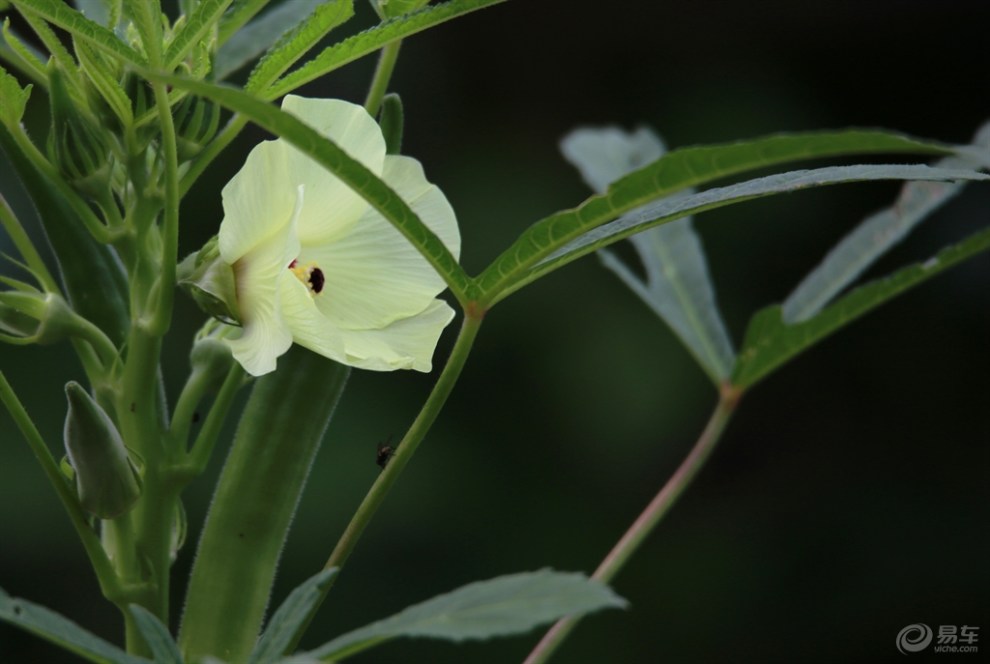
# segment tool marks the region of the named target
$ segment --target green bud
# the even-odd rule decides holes
[[[219,323],[211,318],[200,330],[195,337],[190,355],[190,362],[194,373],[206,374],[213,389],[218,389],[220,384],[224,379],[235,362],[228,345],[223,342],[223,337],[235,328]]]
[[[230,324],[239,324],[240,320],[237,304],[235,279],[232,266],[225,263],[219,253],[217,236],[210,240],[197,252],[186,257],[180,264],[177,271],[178,284],[185,289],[202,310],[221,321]]]
[[[379,116],[379,122],[386,145],[386,154],[400,154],[402,145],[404,118],[403,108],[400,96],[395,93],[389,93],[384,96]]]
[[[77,335],[80,329],[81,322],[79,317],[69,306],[62,297],[56,294],[31,290],[0,291],[0,340],[19,345],[34,343],[45,345],[56,343],[68,337]]]
[[[181,101],[174,114],[177,137],[178,156],[180,161],[188,161],[198,154],[202,149],[213,137],[218,129],[220,116],[220,107],[211,101],[203,98],[190,95]]]
[[[68,401],[68,410],[64,431],[64,440],[68,456],[75,471],[77,493],[82,507],[102,519],[113,519],[127,512],[137,501],[141,492],[138,475],[129,457],[120,435],[110,418],[82,386],[73,381],[66,384],[65,389]]]
[[[410,13],[423,7],[428,4],[430,0],[372,0],[376,10],[382,18],[392,18]]]
[[[101,199],[109,189],[111,173],[111,152],[105,138],[104,132],[90,117],[89,110],[78,100],[73,99],[67,87],[63,74],[53,59],[48,66],[52,121],[48,144],[49,157],[57,166],[61,174],[80,192],[92,198]]]

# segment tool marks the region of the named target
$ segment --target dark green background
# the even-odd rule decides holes
[[[792,363],[748,394],[709,466],[614,584],[632,607],[589,618],[559,653],[559,662],[902,661],[893,639],[906,624],[987,626],[987,563],[990,261],[984,255],[889,304]],[[986,116],[989,6],[979,1],[621,3],[514,1],[418,36],[404,45],[394,83],[406,103],[406,152],[419,158],[459,211],[466,269],[475,274],[531,222],[585,198],[585,187],[556,151],[559,138],[580,124],[650,124],[674,147],[785,131],[875,125],[948,141],[966,142]],[[307,646],[472,580],[547,566],[589,572],[679,463],[704,424],[716,394],[667,330],[592,257],[520,292],[491,311],[458,388],[415,460],[364,538],[305,642]],[[753,310],[782,298],[833,242],[865,215],[892,201],[898,186],[886,182],[805,192],[708,214],[698,219],[725,317],[737,344]],[[403,432],[431,387],[432,375],[355,373],[318,459],[286,549],[275,598],[318,569],[375,474],[375,444]],[[59,610],[108,639],[120,635],[116,611],[103,602],[70,526],[8,416],[0,414],[0,588]],[[2,347],[0,363],[56,448],[63,415],[61,384],[81,375],[68,350]],[[990,221],[990,192],[983,186],[958,197],[877,267],[875,275],[929,255]],[[421,641],[396,641],[357,661],[375,662],[520,662],[538,636],[527,637],[459,646]],[[206,175],[182,210],[184,252],[216,231],[222,213],[217,192],[262,133],[251,130]],[[187,497],[191,540],[176,563],[175,613],[222,452]],[[0,661],[57,663],[66,657],[33,637],[0,627]],[[301,92],[361,101],[374,62],[354,64]],[[201,318],[183,299],[165,368],[173,397],[184,372],[189,337]],[[449,330],[436,354],[440,366],[454,334]]]

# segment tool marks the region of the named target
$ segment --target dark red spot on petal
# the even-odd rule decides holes
[[[313,292],[318,294],[324,289],[325,279],[323,272],[318,268],[314,267],[311,271],[309,277],[309,282]]]

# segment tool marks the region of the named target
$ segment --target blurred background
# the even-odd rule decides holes
[[[614,583],[631,608],[588,617],[559,652],[559,662],[900,661],[894,636],[909,623],[988,627],[988,553],[990,258],[984,255],[885,305],[777,372],[747,395],[710,463]],[[878,126],[950,142],[967,142],[986,117],[989,5],[981,0],[927,1],[626,3],[608,11],[604,2],[514,1],[436,28],[404,43],[393,85],[407,109],[404,152],[419,158],[459,212],[467,271],[477,273],[533,221],[581,202],[589,192],[557,150],[560,137],[580,125],[651,125],[674,147],[741,139],[779,131]],[[717,395],[667,328],[591,256],[519,292],[491,311],[457,389],[421,450],[367,533],[303,643],[306,647],[473,580],[544,567],[590,572],[674,470],[702,429]],[[752,312],[782,299],[843,233],[897,195],[896,183],[830,187],[736,206],[697,218],[726,321],[738,345]],[[284,553],[273,601],[319,569],[377,471],[375,443],[402,436],[432,385],[435,375],[354,373],[317,461]],[[103,600],[68,521],[8,415],[0,413],[0,588],[62,612],[107,639],[119,640],[119,617]],[[82,375],[67,348],[1,348],[0,363],[56,450],[60,445],[64,382]],[[876,276],[929,255],[990,222],[990,189],[973,186],[927,222],[870,273]],[[218,192],[264,133],[251,129],[204,176],[183,207],[182,253],[193,251],[215,231],[222,215]],[[540,635],[484,643],[392,642],[356,662],[520,662]],[[190,537],[175,566],[174,618],[224,450],[219,448],[209,470],[186,494]],[[173,398],[186,371],[189,339],[203,318],[183,297],[167,350],[166,377]],[[362,102],[375,61],[365,58],[300,91]],[[60,662],[73,660],[34,637],[0,626],[0,662]],[[371,12],[358,0],[359,16],[345,30],[371,24]],[[441,366],[455,334],[445,333],[436,357]]]

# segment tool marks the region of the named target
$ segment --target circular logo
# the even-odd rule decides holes
[[[922,622],[905,626],[898,634],[896,638],[896,644],[899,651],[905,655],[922,651],[931,643],[933,635],[931,628]]]

